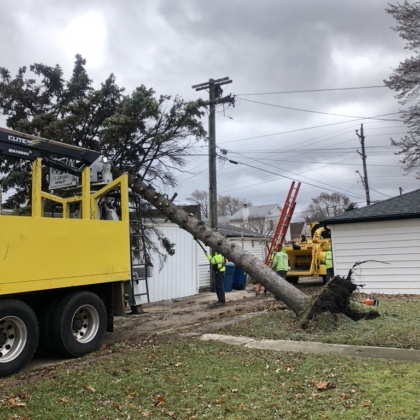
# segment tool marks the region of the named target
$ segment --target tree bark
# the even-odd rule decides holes
[[[172,221],[188,232],[194,237],[221,254],[228,260],[232,262],[287,305],[298,316],[302,314],[309,301],[309,297],[283,279],[275,272],[249,253],[243,250],[235,244],[229,241],[223,236],[207,227],[204,222],[198,219],[172,203],[153,188],[137,180],[133,186],[133,190],[135,191],[159,210]]]

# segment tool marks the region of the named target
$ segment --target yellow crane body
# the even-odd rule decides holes
[[[132,277],[134,256],[141,255],[145,267],[147,253],[140,210],[141,202],[136,194],[129,192],[127,173],[114,180],[108,158],[95,151],[6,129],[0,128],[0,156],[32,161],[30,203],[25,209],[17,208],[7,215],[0,211],[0,378],[16,373],[29,362],[38,347],[44,352],[63,357],[80,357],[97,349],[107,331],[114,331],[114,316],[125,315],[129,300],[132,310],[136,306]],[[47,167],[51,168],[49,178],[43,179]],[[51,191],[42,191],[47,180]],[[67,173],[73,176],[69,185]],[[147,281],[145,277],[146,288],[148,297]]]
[[[41,158],[32,163],[32,196],[30,216],[12,216],[0,215],[0,295],[5,295],[35,291],[130,280],[131,276],[130,259],[130,246],[128,204],[128,184],[127,175],[123,175],[100,189],[91,193],[89,179],[89,168],[85,168],[82,177],[82,189],[80,195],[64,198],[42,191],[41,186],[41,177],[42,171]],[[121,216],[119,220],[98,220],[98,201],[111,191],[116,191],[121,202]],[[63,210],[61,218],[44,217],[44,204],[48,200],[61,204]],[[70,205],[79,203],[81,210],[81,218],[71,218]]]
[[[128,221],[120,221],[114,222],[102,220],[62,219],[55,218],[15,216],[0,216],[0,260],[0,295],[33,291],[118,281],[129,280],[131,275],[130,271],[129,232]]]

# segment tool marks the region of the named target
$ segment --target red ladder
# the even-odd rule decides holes
[[[271,262],[271,257],[276,249],[280,249],[284,242],[286,234],[290,224],[291,220],[296,204],[296,198],[302,183],[293,181],[290,188],[284,205],[280,216],[279,221],[272,239],[269,250],[265,259],[265,265],[270,266]],[[261,285],[259,285],[257,290],[257,294],[259,294],[261,290]]]

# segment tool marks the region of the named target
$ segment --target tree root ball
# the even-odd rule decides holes
[[[351,281],[351,270],[347,277],[335,276],[323,289],[319,295],[313,300],[301,318],[300,322],[303,328],[307,327],[310,320],[325,312],[330,312],[334,314],[342,313],[353,320],[357,321],[363,319],[373,319],[379,316],[378,312],[373,310],[367,311],[355,309],[351,299],[352,293],[357,290],[358,286]]]

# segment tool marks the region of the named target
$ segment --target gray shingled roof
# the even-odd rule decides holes
[[[383,201],[375,204],[341,214],[337,216],[320,221],[321,224],[325,225],[342,224],[364,222],[391,220],[401,219],[420,218],[420,189],[398,196]]]
[[[217,231],[222,235],[226,237],[248,237],[261,238],[265,237],[263,235],[259,233],[253,232],[250,230],[235,226],[228,224],[218,224]]]
[[[232,225],[229,222],[229,216],[225,217],[218,217],[217,232],[226,237],[250,237],[261,238],[265,237],[262,234],[254,232],[250,230],[245,228]],[[210,219],[203,219],[207,226],[210,226]]]

